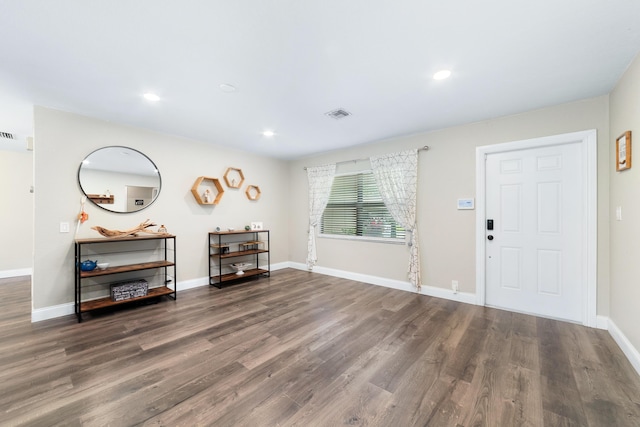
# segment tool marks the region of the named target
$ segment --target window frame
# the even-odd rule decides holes
[[[343,240],[347,240],[365,242],[373,242],[391,244],[402,245],[406,244],[407,232],[406,230],[404,231],[405,235],[399,238],[386,237],[366,236],[335,234],[326,234],[322,232],[323,224],[324,212],[323,212],[319,226],[317,228],[317,237],[321,238]],[[372,169],[366,169],[357,171],[335,174],[334,179],[345,176],[362,175],[368,174],[373,175]],[[386,205],[382,202],[385,208],[386,210]],[[330,205],[328,202],[326,209]],[[333,183],[332,185],[332,191],[333,189]],[[388,216],[391,216],[390,212]],[[374,178],[373,177],[375,183],[375,176]],[[376,187],[377,189],[377,182]]]

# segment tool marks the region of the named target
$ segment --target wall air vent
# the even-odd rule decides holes
[[[343,109],[338,109],[325,113],[325,115],[337,120],[347,117],[351,115],[351,113]]]
[[[13,134],[6,132],[0,132],[0,138],[11,139],[15,139]]]

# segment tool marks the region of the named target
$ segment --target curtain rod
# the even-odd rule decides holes
[[[344,161],[335,162],[336,165],[340,164],[353,163],[360,161],[366,161],[370,159],[368,158],[359,158],[361,159],[356,159]],[[426,145],[418,149],[418,151],[427,151],[431,148],[430,147]],[[303,167],[303,170],[307,170],[307,166]]]

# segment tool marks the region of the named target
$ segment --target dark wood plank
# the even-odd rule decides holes
[[[578,425],[588,425],[583,405],[571,365],[570,356],[558,330],[559,326],[557,322],[547,319],[538,319],[540,370],[543,407],[547,418],[553,414],[568,422]]]
[[[206,286],[181,292],[178,300],[103,313],[91,312],[91,322],[77,323],[74,316],[30,324],[29,278],[0,280],[0,425],[123,425],[317,426],[350,425],[387,426],[511,426],[519,425],[640,426],[640,378],[607,332],[556,321],[448,301],[298,270],[280,270],[261,280],[242,282],[224,289]]]

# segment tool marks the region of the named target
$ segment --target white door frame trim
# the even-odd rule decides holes
[[[476,304],[482,306],[486,304],[485,238],[486,200],[486,156],[490,154],[564,144],[571,140],[582,144],[584,174],[583,178],[585,203],[583,236],[585,236],[586,249],[583,255],[583,277],[587,278],[583,286],[583,325],[596,328],[597,314],[597,131],[593,129],[584,131],[531,139],[477,147],[476,152]]]

